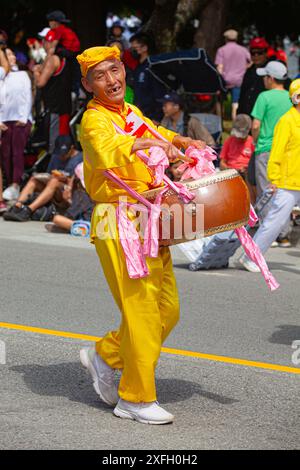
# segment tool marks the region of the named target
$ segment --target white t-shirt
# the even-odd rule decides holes
[[[2,82],[2,97],[0,103],[0,122],[17,121],[25,122],[32,121],[32,111],[33,99],[32,95],[31,82],[27,72],[23,71],[15,71],[8,74]],[[1,79],[1,69],[0,71],[0,81]]]
[[[4,82],[6,75],[6,73],[3,67],[0,66],[0,107],[4,104],[5,98],[4,86]],[[0,121],[1,123],[1,118]]]

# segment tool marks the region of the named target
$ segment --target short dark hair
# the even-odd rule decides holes
[[[136,41],[137,42],[144,46],[146,46],[148,47],[148,51],[150,55],[154,53],[155,51],[155,42],[153,37],[149,34],[141,32],[135,34],[130,38],[130,42]]]
[[[286,79],[280,80],[273,77],[274,80],[276,84],[281,85],[285,85],[286,83]]]
[[[119,39],[109,39],[106,44],[107,47],[112,47],[113,44],[117,43],[121,45],[123,53],[125,50],[125,46],[123,41]]]

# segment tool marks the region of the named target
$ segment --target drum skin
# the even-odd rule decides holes
[[[195,195],[195,199],[189,204],[184,204],[177,194],[170,190],[163,196],[159,230],[160,240],[160,246],[167,246],[174,245],[193,240],[200,237],[207,237],[215,234],[232,230],[246,226],[249,220],[250,208],[250,197],[248,189],[242,177],[234,170],[227,170],[196,181],[184,182],[184,185]],[[153,203],[162,188],[143,193],[143,196]]]

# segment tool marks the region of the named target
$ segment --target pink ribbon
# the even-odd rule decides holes
[[[148,276],[149,272],[144,255],[142,246],[139,235],[132,221],[127,217],[127,204],[123,202],[120,202],[116,210],[118,225],[120,242],[125,256],[128,274],[131,279],[140,279]]]
[[[268,266],[259,248],[254,241],[250,235],[247,231],[245,227],[234,230],[236,233],[249,259],[253,261],[259,268],[270,290],[273,291],[277,290],[281,286],[276,280],[269,270]]]
[[[209,147],[207,147],[203,150],[196,149],[195,147],[189,147],[186,152],[186,156],[195,163],[183,163],[178,169],[184,173],[181,179],[183,181],[190,179],[196,180],[215,173],[215,167],[213,163],[217,158],[215,151]]]
[[[252,228],[255,227],[255,226],[258,221],[259,220],[257,215],[252,205],[251,204],[250,212],[249,221],[248,225]]]
[[[152,147],[149,151],[150,156],[148,160],[147,165],[152,169],[155,174],[156,179],[155,181],[155,185],[159,187],[162,183],[164,179],[166,169],[169,167],[169,161],[166,154],[162,148],[156,147]]]

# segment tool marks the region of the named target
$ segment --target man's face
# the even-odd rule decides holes
[[[45,50],[48,55],[54,54],[55,50],[54,43],[52,42],[46,41],[44,38],[43,42],[43,46]]]
[[[177,104],[168,101],[163,104],[163,110],[164,116],[168,118],[172,118],[179,110],[179,106]]]
[[[66,161],[70,159],[72,156],[75,148],[73,147],[75,146],[72,146],[69,151],[61,155],[60,158],[62,161]]]
[[[6,49],[6,56],[10,67],[11,67],[15,66],[17,62],[16,57],[14,53],[11,49]]]
[[[60,23],[59,23],[56,21],[51,20],[50,22],[49,20],[49,25],[50,29],[55,29],[59,27]]]
[[[263,77],[265,88],[268,90],[272,89],[273,83],[274,83],[274,79],[273,78],[269,76],[264,76],[266,77]]]
[[[148,48],[147,46],[142,44],[135,40],[130,43],[132,52],[133,52],[133,55],[137,57],[139,56],[140,57],[144,54],[148,54]]]
[[[82,81],[84,87],[89,93],[93,93],[95,97],[105,104],[123,105],[126,91],[126,75],[123,63],[115,59],[111,59],[103,62],[90,69],[87,78],[83,78]]]
[[[123,33],[122,29],[118,26],[115,26],[112,30],[112,32],[113,36],[117,37],[121,37]]]
[[[255,49],[251,50],[251,57],[254,65],[258,67],[262,66],[263,65],[267,62],[267,51],[262,49]]]

